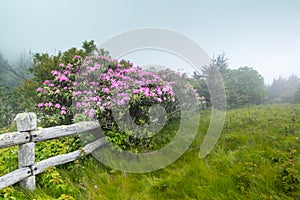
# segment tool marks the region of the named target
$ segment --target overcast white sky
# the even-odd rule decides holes
[[[80,47],[83,41],[93,39],[99,44],[110,38],[122,32],[145,27],[156,27],[174,30],[194,40],[211,56],[224,52],[227,55],[231,69],[246,66],[252,67],[265,77],[265,82],[270,83],[274,77],[282,76],[287,77],[292,74],[300,75],[300,64],[298,60],[300,53],[300,1],[294,0],[283,1],[279,0],[251,0],[247,1],[239,0],[209,0],[205,1],[197,0],[174,1],[152,0],[65,0],[0,0],[0,50],[8,59],[12,59],[19,54],[22,49],[31,50],[35,52],[47,52],[52,54],[57,50],[66,50],[72,47]],[[167,64],[154,59],[156,54],[145,56],[146,51],[143,55],[137,54],[130,57],[135,64],[146,64],[145,62],[160,64]],[[165,57],[168,61],[168,56],[156,56]],[[185,63],[177,61],[180,65]]]

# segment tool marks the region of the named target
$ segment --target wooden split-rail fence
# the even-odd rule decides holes
[[[36,186],[35,179],[35,175],[39,174],[45,171],[47,168],[63,164],[74,161],[83,155],[86,155],[91,153],[105,144],[105,137],[96,140],[86,145],[80,150],[73,151],[73,152],[56,156],[37,162],[35,162],[35,144],[38,142],[76,134],[94,130],[100,127],[98,123],[93,121],[74,123],[76,124],[59,126],[47,128],[37,128],[37,118],[35,113],[21,113],[16,116],[17,132],[5,133],[0,135],[0,149],[18,145],[18,169],[11,172],[0,177],[0,188],[4,188],[19,183],[21,187],[24,187],[31,190],[34,190]]]

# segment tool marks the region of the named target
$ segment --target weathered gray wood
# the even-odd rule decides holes
[[[17,145],[29,142],[30,140],[30,134],[27,132],[10,132],[12,133],[8,133],[2,134],[0,136],[0,148],[3,148]]]
[[[31,169],[29,167],[25,167],[25,168],[18,169],[5,175],[1,177],[0,178],[0,188],[4,188],[10,186],[23,180],[30,176],[31,176]]]
[[[34,142],[30,142],[28,143],[19,145],[18,156],[18,161],[19,169],[27,168],[28,167],[31,169],[30,167],[34,164],[35,160],[35,144]],[[17,124],[17,128],[19,132],[26,132],[29,134],[30,140],[32,139],[30,133],[32,130],[36,129],[37,122],[37,118],[35,113],[21,113],[17,115],[15,119]],[[31,190],[35,189],[35,184],[36,184],[35,180],[35,176],[32,176],[31,171],[30,169],[30,177],[26,178],[20,182],[20,186],[24,187]]]
[[[35,162],[35,144],[34,142],[30,142],[25,144],[19,145],[18,156],[18,160],[19,168],[26,167],[28,167],[34,164]]]
[[[26,188],[30,190],[35,190],[36,186],[36,181],[35,176],[29,176],[29,177],[21,181],[20,182],[20,186],[24,188]]]
[[[89,154],[91,153],[102,146],[104,146],[106,144],[105,137],[103,137],[99,139],[84,146],[83,149],[83,150],[85,154]]]
[[[19,145],[18,156],[18,161],[19,169],[21,169],[25,167],[31,167],[35,162],[35,144],[34,142],[30,142],[25,144]],[[36,185],[35,176],[31,176],[21,181],[20,184],[21,187],[24,187],[30,190],[34,190]]]
[[[17,124],[17,128],[19,132],[28,131],[34,130],[36,128],[37,122],[37,117],[35,113],[31,113],[31,112],[29,113],[23,113],[17,114],[16,118],[15,119]]]
[[[33,175],[36,175],[41,173],[45,171],[45,169],[58,165],[64,164],[69,162],[74,161],[80,156],[81,152],[82,151],[78,150],[67,154],[60,155],[49,158],[42,161],[38,162],[32,166],[33,171]]]
[[[99,123],[97,122],[89,121],[87,122],[80,122],[75,124],[69,125],[58,126],[54,127],[46,128],[38,128],[38,130],[32,131],[31,134],[33,138],[32,137],[32,141],[37,142],[43,141],[46,140],[53,139],[61,137],[68,136],[79,133],[95,129],[100,127]]]

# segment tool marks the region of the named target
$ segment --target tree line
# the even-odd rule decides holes
[[[300,78],[295,75],[292,75],[287,79],[280,76],[279,78],[274,78],[272,83],[269,85],[265,84],[264,79],[256,70],[251,67],[244,66],[237,69],[231,69],[228,65],[228,60],[225,54],[221,54],[210,60],[211,61],[210,65],[202,67],[202,73],[194,72],[190,83],[196,88],[197,88],[201,96],[204,96],[207,101],[207,104],[210,105],[210,95],[206,83],[216,81],[216,76],[214,73],[214,69],[218,70],[222,77],[226,93],[227,108],[237,108],[254,105],[280,103],[300,103]]]

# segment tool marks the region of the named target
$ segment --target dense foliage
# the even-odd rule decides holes
[[[73,116],[77,113],[84,114],[86,118],[93,119],[98,119],[103,129],[111,131],[105,132],[109,139],[115,143],[121,148],[126,148],[132,144],[149,146],[149,141],[145,142],[138,138],[142,135],[147,138],[154,134],[147,129],[138,129],[135,124],[142,126],[149,125],[156,120],[163,124],[179,113],[183,107],[176,99],[176,95],[172,88],[181,87],[181,95],[188,95],[196,100],[192,104],[196,102],[200,105],[201,101],[196,92],[187,82],[185,77],[170,70],[163,70],[156,73],[155,72],[145,71],[138,67],[135,67],[130,63],[123,60],[119,62],[103,55],[91,56],[83,58],[80,56],[76,55],[71,63],[65,64],[59,63],[60,70],[51,70],[52,79],[44,81],[42,86],[37,89],[41,101],[37,104],[42,112],[42,123],[51,126],[61,124],[68,124],[72,123]],[[161,105],[167,116],[161,114],[162,110],[152,109],[154,105]],[[163,119],[155,119],[149,114],[156,114],[157,117]],[[189,102],[184,102],[186,108]],[[120,128],[120,120],[122,123],[122,128]]]
[[[207,87],[208,82],[214,84],[216,77],[215,70],[218,70],[222,77],[226,91],[227,103],[228,108],[237,108],[252,105],[256,105],[270,103],[299,103],[300,99],[299,95],[300,89],[300,78],[295,75],[293,75],[286,79],[280,76],[278,79],[274,79],[270,85],[266,85],[262,76],[254,69],[250,67],[241,67],[237,69],[230,69],[227,62],[227,58],[222,54],[211,60],[211,64],[203,67],[202,74],[195,72],[192,79],[190,81],[193,86],[198,89],[200,95],[204,96],[210,107],[210,93]]]
[[[200,95],[205,97],[209,106],[210,99],[209,92],[206,85],[207,82],[214,82],[215,76],[213,72],[214,68],[218,70],[222,76],[226,90],[227,102],[228,108],[234,108],[269,103],[300,103],[300,78],[296,75],[291,75],[290,77],[286,78],[279,76],[279,78],[274,78],[272,83],[270,85],[266,85],[262,76],[257,71],[250,67],[241,67],[237,69],[230,69],[227,62],[227,59],[224,54],[221,54],[212,59],[210,65],[203,67],[202,74],[194,72],[193,78],[191,81],[194,87],[199,88]]]
[[[263,77],[255,70],[253,68],[245,67],[241,67],[241,68],[229,70],[225,75],[225,82],[227,101],[229,107],[239,107],[247,105],[258,105],[266,101],[267,90],[266,91]]]

